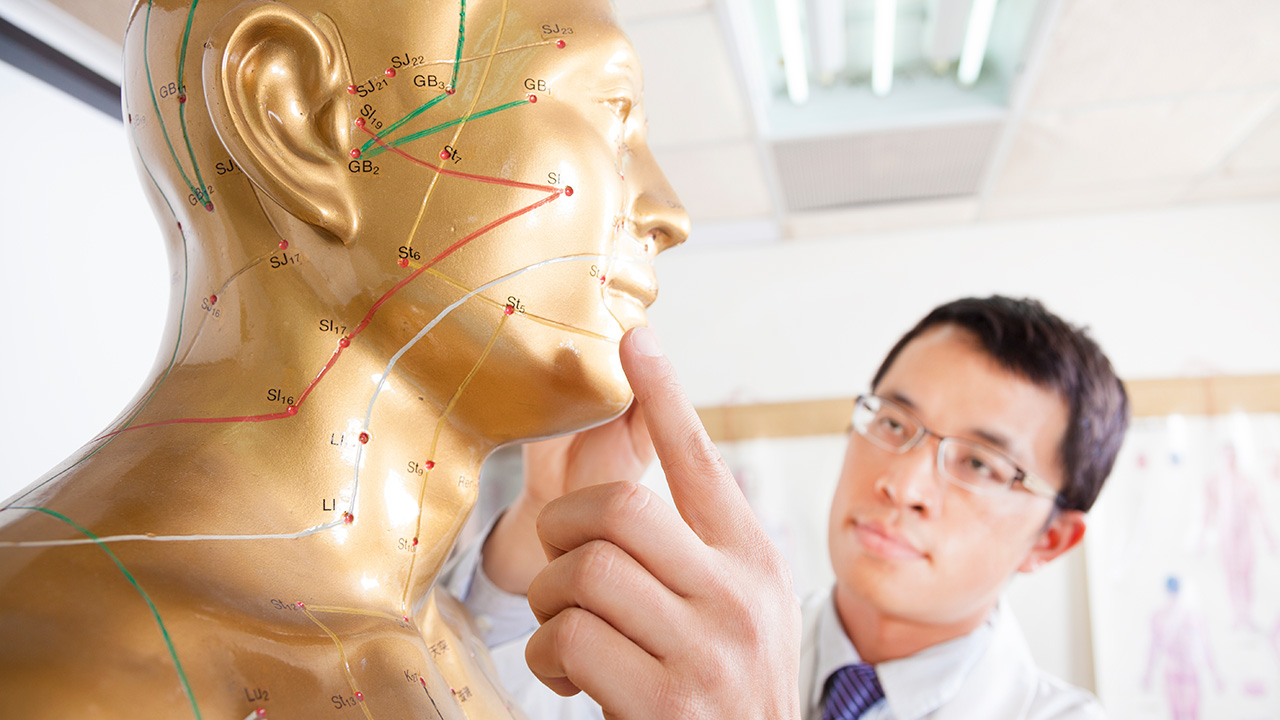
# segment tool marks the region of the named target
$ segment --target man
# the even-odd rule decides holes
[[[778,716],[889,720],[964,718],[1084,718],[1102,715],[1094,698],[1036,669],[1012,615],[1000,604],[1001,591],[1014,573],[1034,571],[1074,547],[1085,534],[1085,518],[1114,462],[1128,421],[1128,400],[1108,361],[1091,338],[1033,302],[996,297],[954,301],[933,310],[890,351],[865,395],[856,402],[844,466],[831,508],[828,543],[837,583],[804,606],[797,706]],[[689,428],[693,422],[665,359],[636,351],[647,331],[633,330],[622,357],[669,477],[678,508],[699,536],[692,542],[675,541],[671,559],[649,547],[673,521],[651,507],[645,491],[627,483],[582,488],[548,504],[536,525],[552,562],[531,582],[527,597],[542,626],[529,642],[526,656],[533,673],[558,692],[593,691],[608,712],[624,705],[616,684],[657,687],[672,698],[666,707],[709,707],[688,695],[683,679],[692,675],[701,687],[733,688],[735,664],[718,645],[760,630],[759,617],[786,619],[786,605],[773,594],[777,572],[764,568],[765,593],[756,604],[734,602],[753,587],[725,587],[724,580],[752,581],[748,571],[716,575],[720,559],[750,557],[750,552],[699,553],[696,539],[715,549],[727,543],[698,529],[715,511],[705,497],[687,498],[701,488],[688,477],[711,478],[710,495],[724,474]],[[507,553],[501,529],[520,520],[503,517],[487,544],[472,611],[490,616],[501,607],[489,581],[508,591],[520,590],[494,556]],[[684,613],[664,593],[684,598],[679,577],[710,577],[721,600]],[[592,643],[627,649],[629,643],[650,655],[622,654],[622,664],[588,663]],[[669,657],[702,649],[709,661],[699,673],[667,667]],[[727,504],[724,515],[737,523],[748,548],[762,535]],[[780,639],[752,657],[773,668],[786,666],[769,652],[791,647]],[[569,463],[564,490],[573,490],[583,470]],[[526,498],[549,485],[534,468]],[[658,593],[665,616],[635,590]],[[528,708],[535,717],[561,713],[545,705]],[[655,641],[654,626],[684,643]],[[737,687],[753,703],[766,691]],[[712,702],[709,716],[731,716]],[[611,437],[591,438],[604,447]]]

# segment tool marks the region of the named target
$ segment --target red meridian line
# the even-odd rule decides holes
[[[544,186],[492,177],[455,171],[437,166],[409,154],[396,147],[389,145],[377,134],[365,127],[359,128],[374,139],[378,145],[414,163],[431,169],[441,174],[456,177],[517,188],[528,189],[552,193],[560,192],[556,189]]]
[[[475,239],[501,225],[555,200],[562,194],[558,191],[553,191],[552,195],[500,218],[483,227],[451,245],[431,260],[402,280],[372,306],[364,318],[351,334],[351,338],[365,329],[378,309],[396,292],[430,268]]]
[[[504,216],[473,232],[442,251],[430,261],[401,280],[374,303],[358,326],[346,337],[350,341],[367,328],[376,312],[396,293],[430,268],[477,238],[510,221],[528,213],[559,198],[564,192],[553,189],[547,197]],[[272,414],[210,418],[183,418],[159,421],[132,426],[101,435],[93,441],[105,439],[128,431],[173,424],[213,424],[239,422],[261,422],[296,417],[286,411]],[[344,349],[340,345],[317,375],[306,387],[292,407],[298,409],[340,357]],[[546,189],[540,186],[529,186],[540,191]]]

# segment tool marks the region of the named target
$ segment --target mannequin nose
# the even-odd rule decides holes
[[[632,202],[630,220],[635,237],[644,240],[652,238],[654,245],[653,254],[657,254],[686,241],[690,231],[690,220],[687,212],[653,157],[647,145],[634,149],[634,163],[630,169],[628,179],[635,182],[635,196]]]

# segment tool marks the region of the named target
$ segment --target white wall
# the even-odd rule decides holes
[[[896,338],[935,304],[966,294],[1034,295],[1068,319],[1090,326],[1125,378],[1280,371],[1280,281],[1280,201],[978,225],[744,247],[699,248],[697,237],[658,261],[663,295],[650,315],[697,405],[848,396],[865,389],[878,362]],[[154,362],[167,302],[167,260],[126,150],[123,126],[0,63],[0,96],[13,112],[0,114],[0,127],[10,142],[0,181],[0,234],[8,254],[0,300],[8,319],[0,372],[5,404],[0,439],[8,463],[0,481],[0,497],[8,497],[95,435],[133,396]],[[789,497],[786,513],[810,528],[785,540],[806,588],[824,585],[826,504],[840,458],[827,455],[839,442],[812,438],[763,449],[739,449],[741,463],[755,468],[763,498]],[[1015,586],[1012,594],[1037,656],[1047,668],[1081,685],[1093,686],[1082,557],[1075,554]],[[804,494],[788,494],[801,483]]]
[[[0,62],[0,135],[7,139],[0,179],[0,237],[5,255],[0,305],[5,321],[0,383],[5,408],[0,420],[0,451],[7,460],[0,476],[0,500],[14,494],[99,433],[133,397],[148,374],[157,353],[168,304],[168,266],[157,226],[145,201],[121,123],[6,64]]]

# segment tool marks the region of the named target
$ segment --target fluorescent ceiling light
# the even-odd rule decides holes
[[[848,63],[847,40],[847,19],[846,0],[809,0],[809,29],[814,46],[815,62],[820,82],[824,85],[831,85],[839,74],[845,70]]]
[[[968,23],[967,30],[957,73],[958,82],[964,86],[972,86],[978,79],[986,52],[997,0],[974,0]]]
[[[893,80],[895,51],[894,45],[896,26],[897,0],[875,0],[874,37],[872,71],[872,90],[878,96],[887,96],[891,89]]]
[[[801,21],[799,0],[775,0],[776,10],[782,50],[787,90],[790,100],[797,105],[807,103],[809,96],[808,73]]]

